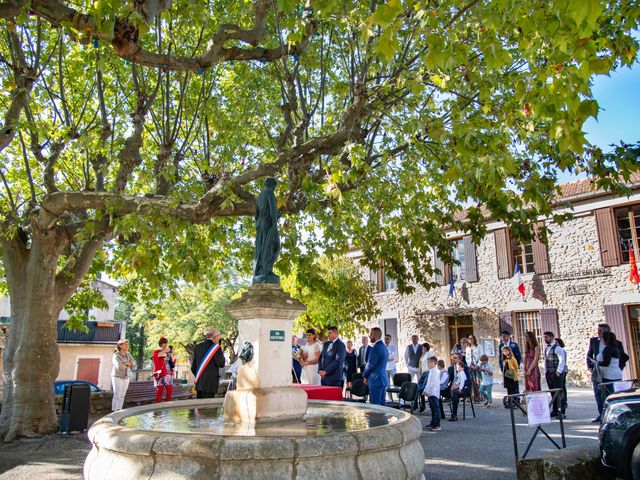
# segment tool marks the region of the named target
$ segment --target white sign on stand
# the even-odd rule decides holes
[[[551,423],[550,406],[551,397],[549,393],[546,392],[542,393],[531,393],[526,395],[528,424],[530,426],[534,426]]]
[[[622,380],[624,381],[617,381],[613,383],[614,392],[619,392],[629,390],[633,388],[633,381],[626,381]]]

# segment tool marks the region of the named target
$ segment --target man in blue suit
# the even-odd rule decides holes
[[[365,383],[369,386],[370,403],[381,405],[385,404],[385,395],[386,389],[389,384],[386,372],[386,368],[389,354],[387,348],[382,340],[382,332],[379,327],[372,328],[369,336],[373,346],[366,365],[363,375]]]
[[[338,328],[335,326],[330,326],[327,333],[328,341],[324,343],[319,363],[319,374],[321,378],[321,385],[326,386],[334,386],[343,388],[343,375],[346,352],[346,348],[344,344],[338,336]]]

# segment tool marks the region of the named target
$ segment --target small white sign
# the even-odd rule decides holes
[[[619,392],[629,390],[633,388],[633,381],[617,381],[613,383],[614,391],[615,392]]]
[[[489,357],[494,357],[496,356],[495,347],[495,343],[494,339],[482,339],[482,346],[484,354],[485,354]]]
[[[550,410],[550,406],[549,404],[551,397],[549,393],[546,392],[542,393],[531,393],[527,395],[527,408],[528,426],[534,426],[551,423]]]

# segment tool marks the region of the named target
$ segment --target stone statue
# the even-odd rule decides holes
[[[273,273],[273,267],[280,251],[280,241],[277,226],[277,222],[279,215],[277,210],[276,199],[274,191],[277,183],[274,178],[267,178],[264,183],[265,187],[258,197],[256,207],[255,219],[256,223],[256,235],[254,261],[254,269],[253,284],[266,283],[280,285],[279,277]]]

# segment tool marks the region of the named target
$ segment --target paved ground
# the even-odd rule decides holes
[[[509,410],[502,407],[503,388],[495,384],[494,389],[494,406],[489,409],[476,405],[476,419],[472,418],[467,407],[467,421],[462,421],[461,408],[459,412],[459,420],[455,422],[444,421],[442,425],[443,431],[438,433],[423,433],[422,442],[425,452],[425,475],[428,480],[439,480],[472,479],[477,480],[516,479],[514,450]],[[598,425],[590,423],[597,413],[592,391],[588,389],[569,389],[568,395],[569,405],[564,425],[567,446],[583,444],[597,444]],[[521,413],[516,413],[517,435],[520,455],[522,455],[534,431],[534,427],[529,427]],[[542,452],[557,449],[543,435],[539,433],[527,457],[539,456]],[[557,443],[561,444],[559,423],[555,421],[546,430]],[[430,416],[420,417],[424,426],[430,422]],[[448,407],[444,405],[448,417]]]
[[[425,452],[425,475],[428,480],[463,480],[515,479],[515,465],[509,411],[501,407],[503,389],[496,384],[494,395],[495,406],[489,410],[477,405],[475,419],[470,416],[462,422],[460,409],[458,422],[443,421],[443,431],[439,433],[423,433],[422,442]],[[90,447],[85,435],[78,434],[65,438],[51,436],[41,439],[24,440],[0,446],[0,480],[30,479],[39,480],[82,479],[82,467]],[[597,442],[597,425],[590,423],[596,414],[595,404],[591,391],[587,389],[569,389],[569,408],[565,422],[567,446]],[[517,432],[521,455],[534,430],[525,424],[526,419],[519,414],[516,418],[518,423]],[[555,448],[546,438],[539,436],[532,447],[530,457]],[[556,421],[547,431],[560,444],[559,426]],[[419,415],[424,425],[430,422],[430,417]]]

